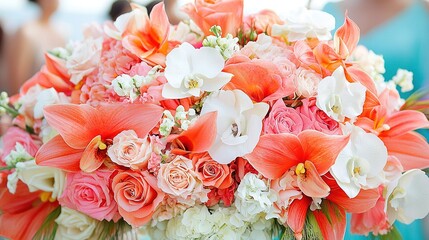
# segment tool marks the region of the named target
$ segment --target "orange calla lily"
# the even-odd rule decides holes
[[[151,129],[155,127],[162,115],[163,109],[158,106],[150,104],[143,104],[135,105],[118,103],[120,104],[102,104],[97,107],[93,107],[89,105],[80,105],[66,104],[52,105],[45,108],[45,117],[50,126],[57,130],[60,135],[55,137],[50,141],[41,147],[36,155],[36,161],[39,165],[56,167],[68,171],[78,171],[79,169],[89,172],[96,170],[104,161],[107,148],[107,145],[116,135],[125,130],[134,130],[139,137],[145,137]]]

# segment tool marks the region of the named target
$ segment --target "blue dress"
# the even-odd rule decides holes
[[[411,5],[393,18],[382,24],[376,27],[366,34],[361,36],[359,44],[364,46],[378,54],[383,55],[385,62],[386,73],[384,74],[385,80],[390,80],[395,75],[398,68],[402,68],[413,72],[413,76],[414,90],[429,86],[429,14],[422,1],[415,0]],[[397,222],[395,224],[404,239],[411,240],[416,240],[425,239],[423,231],[422,221],[418,220],[410,225],[407,225]],[[334,16],[336,20],[336,28],[340,27],[344,21],[344,12],[337,4],[326,4],[324,10]],[[355,240],[356,239],[368,239],[368,237],[357,235],[352,235],[348,225],[346,231],[345,239]],[[406,99],[411,93],[404,93],[400,95]],[[428,138],[429,135],[427,129],[422,133]]]

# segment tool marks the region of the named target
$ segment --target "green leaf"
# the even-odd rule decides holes
[[[370,239],[377,240],[401,240],[403,239],[400,233],[394,225],[391,230],[386,234],[382,235],[375,235],[371,234],[369,235]]]
[[[304,226],[304,228],[302,234],[302,240],[316,240],[320,239],[321,240],[323,239],[322,234],[319,227],[315,217],[312,211],[308,211],[307,213],[306,220]],[[293,231],[287,226],[286,225],[284,233],[281,239],[286,240],[295,239],[295,237]]]
[[[44,240],[54,240],[58,226],[58,225],[55,221],[56,218],[60,215],[61,211],[61,207],[59,206],[49,214],[46,218],[37,232],[33,238],[33,240],[39,240],[37,239]]]

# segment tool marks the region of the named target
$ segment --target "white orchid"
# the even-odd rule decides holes
[[[301,8],[290,12],[285,20],[285,24],[281,25],[277,24],[273,24],[272,29],[272,35],[286,37],[288,41],[293,42],[293,41],[304,40],[307,38],[317,38],[320,40],[330,40],[332,37],[331,32],[335,27],[335,18],[328,13],[322,11],[316,10],[309,10],[305,8]]]
[[[418,169],[414,169],[408,171],[395,181],[388,185],[386,197],[386,210],[389,222],[392,224],[397,220],[408,225],[415,220],[424,218],[429,212],[429,179],[424,172]]]
[[[259,139],[262,128],[262,120],[268,111],[269,107],[267,103],[259,103],[253,104],[252,100],[245,93],[240,90],[235,90],[231,91],[219,91],[211,94],[205,101],[202,108],[201,116],[209,112],[217,111],[217,136],[212,146],[208,151],[211,157],[216,161],[222,164],[228,164],[236,158],[243,156],[253,151]]]
[[[384,180],[384,174],[383,170],[387,162],[387,150],[383,142],[375,135],[371,133],[367,133],[359,127],[353,125],[351,132],[350,141],[346,146],[339,154],[334,164],[331,168],[331,172],[338,184],[351,199],[357,196],[361,189],[370,189],[378,187]]]
[[[363,104],[364,106],[366,88],[361,83],[355,82],[351,83],[347,81],[343,67],[338,67],[333,73],[332,75],[325,78],[319,83],[317,100],[316,104],[318,108],[322,110],[330,117],[337,121],[342,122],[344,121],[346,117],[353,120],[353,119],[361,114],[363,110]]]
[[[233,74],[221,72],[224,67],[224,60],[221,54],[216,49],[209,47],[203,47],[199,49],[196,49],[188,43],[182,43],[179,47],[172,50],[166,57],[166,63],[165,76],[168,82],[164,86],[162,92],[162,97],[169,99],[179,99],[194,96],[199,97],[203,91],[212,92],[218,90],[231,80]]]

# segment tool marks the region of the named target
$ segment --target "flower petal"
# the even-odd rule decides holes
[[[37,153],[35,159],[37,164],[43,166],[47,166],[59,168],[68,171],[80,171],[79,162],[81,158],[83,153],[83,149],[76,149],[69,147],[60,135],[58,135],[52,139],[41,147]]]
[[[317,210],[313,212],[314,215],[319,226],[319,228],[322,233],[323,239],[327,239],[340,240],[344,238],[346,226],[346,217],[344,209],[343,209],[328,201],[324,201],[322,208],[326,208],[325,214],[323,210]]]
[[[207,151],[211,146],[216,137],[216,133],[217,131],[216,126],[217,112],[210,112],[203,115],[197,120],[197,122],[190,127],[176,138],[175,141],[180,143],[179,146],[183,146],[184,150],[189,151],[193,153],[199,153]],[[171,152],[174,153],[174,150]]]
[[[387,119],[385,123],[390,127],[389,131],[384,131],[380,133],[380,137],[389,136],[387,137],[392,137],[406,133],[410,131],[415,130],[421,128],[429,128],[429,122],[424,114],[421,112],[410,110],[403,110],[393,114]]]
[[[162,115],[163,109],[158,106],[150,104],[141,104],[137,105],[118,103],[120,104],[102,104],[97,107],[93,107],[89,105],[82,105],[64,104],[52,105],[45,107],[45,117],[49,124],[51,126],[58,131],[68,145],[76,149],[84,149],[95,136],[101,135],[102,140],[111,139],[124,130],[134,130],[140,138],[147,135],[152,128],[157,124]]]
[[[340,152],[346,145],[349,139],[349,136],[332,135],[328,135],[317,131],[311,130],[306,130],[297,135],[302,145],[302,148],[304,152],[304,160],[309,160],[313,163],[320,175],[322,175],[329,171],[330,167],[334,164],[336,158]]]
[[[184,78],[191,73],[190,62],[190,56],[195,50],[193,46],[188,43],[182,43],[179,47],[174,49],[167,55],[166,59],[166,63],[165,76],[167,80],[172,87],[176,88],[180,88],[182,84]]]
[[[101,141],[101,136],[99,135],[95,137],[91,140],[91,141],[87,146],[84,151],[80,161],[80,169],[85,172],[92,172],[96,170],[103,164],[105,156],[105,154],[100,154],[99,152],[99,148]]]
[[[208,78],[204,79],[204,83],[202,87],[203,92],[204,91],[211,92],[219,90],[221,88],[230,81],[233,76],[232,74],[228,73],[220,72],[216,77],[212,78]]]
[[[246,155],[245,157],[253,167],[265,177],[271,179],[279,178],[292,167],[296,165],[303,160],[303,151],[299,139],[294,134],[278,134],[274,135],[266,135],[262,136],[252,153]]]
[[[298,186],[303,193],[307,196],[317,198],[323,198],[329,195],[330,188],[329,187],[323,180],[320,176],[316,169],[314,165],[311,161],[305,161],[304,165],[305,167],[305,175],[303,174],[299,174],[297,180]]]
[[[289,207],[288,212],[287,224],[292,230],[295,234],[296,239],[301,239],[298,237],[302,236],[302,232],[304,227],[305,221],[307,214],[308,209],[311,203],[311,199],[307,197],[303,197],[302,199],[298,200],[294,200]]]
[[[429,146],[425,138],[419,134],[415,132],[410,132],[405,134],[393,137],[387,137],[381,138],[387,148],[389,155],[392,155],[398,158],[403,166],[405,171],[416,168],[423,169],[429,167]]]
[[[201,74],[209,78],[213,78],[217,76],[221,72],[224,67],[225,62],[222,56],[219,51],[214,48],[208,47],[203,47],[198,49],[192,54],[190,59],[191,69],[192,73],[197,74]]]

